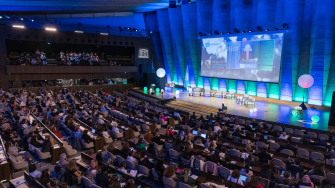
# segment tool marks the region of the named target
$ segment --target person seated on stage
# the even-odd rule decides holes
[[[284,140],[288,140],[289,136],[286,132],[282,132],[279,137],[279,139]]]

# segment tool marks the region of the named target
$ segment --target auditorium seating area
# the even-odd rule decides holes
[[[47,90],[41,89],[36,92],[23,90],[0,91],[1,135],[4,141],[4,158],[0,166],[0,176],[5,175],[4,171],[10,171],[10,181],[2,182],[3,186],[16,186],[23,183],[36,187],[134,187],[140,185],[144,187],[199,187],[203,188],[214,187],[328,187],[335,186],[335,152],[334,148],[335,136],[329,133],[282,126],[272,123],[234,116],[220,112],[202,117],[159,104],[152,98],[130,91],[98,91],[60,89],[56,90]],[[10,170],[8,165],[4,165],[9,160]]]
[[[94,52],[65,52],[61,51],[57,57],[52,57],[48,59],[46,53],[37,49],[35,53],[25,52],[17,53],[19,52],[13,52],[9,53],[8,60],[10,65],[55,65],[78,66],[96,66],[100,65],[119,66],[129,66],[134,65],[128,61],[129,57],[131,60],[131,57],[121,55],[110,58],[102,58]]]

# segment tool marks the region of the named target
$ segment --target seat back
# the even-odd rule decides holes
[[[209,173],[213,175],[217,175],[217,164],[211,161],[206,161],[205,166],[205,172]]]
[[[312,132],[311,131],[307,132],[307,134],[305,136],[305,137],[313,139],[316,139],[318,136],[316,132]]]
[[[117,165],[119,165],[126,160],[121,156],[120,155],[116,155],[115,161]]]
[[[286,164],[280,159],[276,158],[275,157],[272,161],[275,167],[281,168],[282,169],[286,169]]]
[[[297,155],[295,155],[299,158],[309,160],[310,154],[308,150],[303,148],[297,148]]]
[[[150,175],[150,171],[147,167],[142,165],[138,165],[137,167],[138,171],[138,173],[143,174],[145,176],[149,176]]]
[[[219,175],[226,180],[227,180],[231,173],[231,171],[227,168],[223,166],[220,166],[218,167]]]
[[[277,184],[276,183],[275,188],[290,188],[290,186],[282,184]]]
[[[319,138],[318,136],[319,140],[324,141],[329,141],[329,136],[326,134],[319,134]]]
[[[191,165],[191,160],[187,159],[183,158],[185,157],[180,157],[181,164],[185,167],[189,168]]]
[[[310,157],[311,160],[318,163],[323,163],[325,162],[325,158],[323,154],[319,152],[311,152]]]
[[[291,157],[294,156],[294,152],[292,150],[286,149],[282,149],[280,152],[280,153]]]
[[[182,182],[178,182],[178,188],[193,188],[191,186],[187,184]]]
[[[163,177],[163,183],[165,188],[176,188],[177,186],[177,185],[176,181],[171,178]]]
[[[335,173],[329,172],[328,171],[326,178],[327,178],[327,182],[328,182],[333,185],[335,185]]]
[[[282,132],[283,130],[284,129],[280,126],[277,125],[272,128],[272,132]]]
[[[103,188],[95,184],[93,184],[91,188]]]
[[[157,172],[156,172],[155,168],[152,168],[151,171],[151,173],[155,181],[160,181],[160,178]]]
[[[170,159],[174,160],[178,160],[179,158],[179,154],[176,150],[172,149],[169,149],[169,155]]]
[[[293,133],[294,135],[295,136],[300,137],[304,137],[305,131],[300,129],[295,129]]]
[[[132,161],[126,160],[127,168],[130,169],[134,170],[137,169],[137,163],[134,161]]]
[[[292,128],[285,128],[284,131],[288,134],[290,135],[294,133],[292,132],[294,132]]]
[[[275,152],[280,148],[280,145],[277,143],[271,143],[273,142],[269,143],[269,147],[270,151]]]
[[[82,188],[91,188],[93,184],[91,180],[88,178],[84,176],[81,177],[81,182]]]

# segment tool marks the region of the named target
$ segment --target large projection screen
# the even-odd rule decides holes
[[[243,80],[267,82],[277,83],[279,82],[281,58],[283,38],[284,32],[279,32],[277,33],[255,34],[248,34],[230,35],[214,38],[202,38],[201,72],[201,76]]]

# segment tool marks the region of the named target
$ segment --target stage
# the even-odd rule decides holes
[[[239,116],[248,117],[271,122],[275,122],[287,125],[317,130],[335,132],[334,128],[328,129],[328,124],[330,112],[328,108],[312,106],[307,105],[308,109],[300,113],[293,107],[299,106],[299,102],[292,102],[259,97],[256,97],[256,102],[254,107],[249,107],[242,105],[236,103],[236,99],[230,99],[213,97],[197,96],[191,96],[186,92],[179,90],[178,94],[167,92],[164,93],[163,97],[158,93],[151,96],[161,99],[170,100],[166,105],[177,109],[185,110],[191,112],[196,111],[199,116],[199,114],[203,115],[212,113],[216,113],[222,106],[222,102],[227,108],[227,113]],[[319,116],[320,120],[316,123],[312,123],[311,117],[315,115]],[[145,94],[141,88],[133,88],[138,92]]]
[[[308,110],[299,113],[293,108],[299,103],[295,103],[289,104],[288,102],[278,103],[256,100],[255,107],[249,107],[242,105],[236,103],[235,99],[230,99],[211,97],[203,97],[205,96],[197,97],[189,96],[188,93],[180,93],[179,95],[175,95],[177,100],[213,107],[218,109],[222,107],[222,102],[228,108],[226,113],[230,114],[247,117],[268,121],[275,122],[279,122],[283,124],[291,125],[301,127],[315,129],[317,130],[328,131],[329,110],[325,109],[308,108]],[[318,123],[312,123],[311,117],[314,115],[318,115],[320,119]],[[169,97],[172,95],[167,93],[165,97]]]

